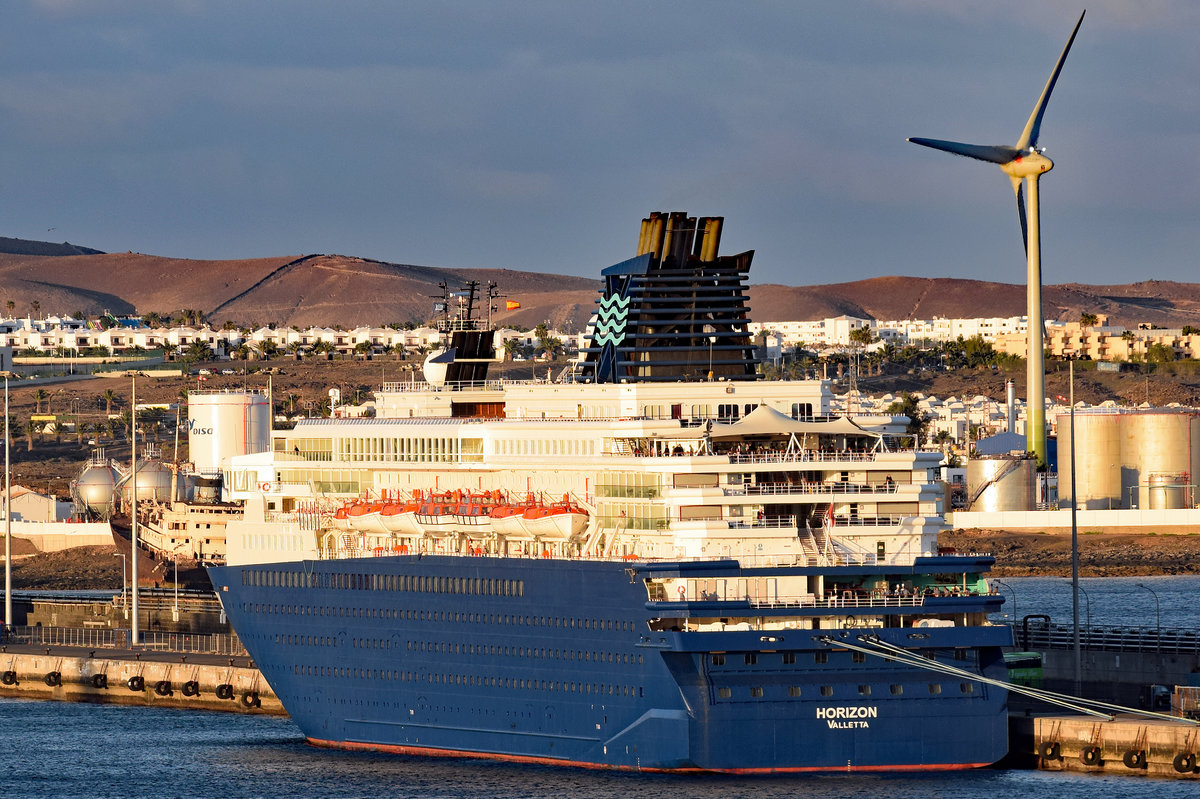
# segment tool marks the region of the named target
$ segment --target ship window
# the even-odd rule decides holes
[[[928,685],[929,693],[935,695],[940,694],[942,689],[941,684],[936,683],[932,683]]]
[[[860,684],[858,687],[858,691],[860,695],[865,696],[870,696],[872,690],[870,684]]]
[[[788,687],[788,693],[790,697],[799,697],[802,695],[801,686],[793,685]]]
[[[814,653],[814,662],[818,664],[824,664],[828,662],[828,652],[824,651],[818,651]]]
[[[750,688],[751,697],[757,698],[761,698],[763,695],[763,691],[762,687],[754,686]]]
[[[969,654],[968,650],[961,648],[956,648],[954,651],[954,660],[964,661],[969,660]]]
[[[821,695],[828,697],[833,695],[833,686],[829,685],[823,685],[820,689]]]
[[[866,658],[865,653],[856,651],[852,653],[852,662],[859,663],[865,662]]]
[[[782,657],[782,661],[784,665],[794,665],[796,661],[795,653],[783,653]]]
[[[745,653],[744,660],[746,665],[757,665],[757,653]]]
[[[974,691],[974,684],[969,682],[964,682],[960,684],[960,689],[961,693],[966,694],[972,694]]]

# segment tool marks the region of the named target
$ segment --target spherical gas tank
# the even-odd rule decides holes
[[[106,463],[92,463],[81,472],[74,482],[72,493],[76,502],[87,510],[103,518],[107,518],[115,508],[115,490],[118,476],[115,470]]]
[[[167,503],[171,498],[171,487],[172,477],[170,468],[158,461],[139,461],[137,468],[136,488],[138,502],[154,501]],[[119,486],[122,498],[127,502],[131,500],[133,489],[133,479],[127,475],[120,482]]]

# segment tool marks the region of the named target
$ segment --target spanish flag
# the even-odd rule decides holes
[[[521,307],[520,303],[516,301],[509,300],[505,302],[506,310],[515,310]]]

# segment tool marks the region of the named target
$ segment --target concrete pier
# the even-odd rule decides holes
[[[1186,723],[1128,715],[1110,721],[1084,716],[1015,716],[1010,719],[1010,748],[1018,758],[1043,770],[1105,773],[1178,778],[1200,780],[1200,770],[1197,766],[1200,755],[1200,727]]]
[[[248,659],[209,655],[69,647],[17,647],[9,645],[0,649],[0,696],[50,700],[160,706],[233,712],[286,715],[281,704],[260,673]]]

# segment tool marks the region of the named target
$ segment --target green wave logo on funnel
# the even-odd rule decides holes
[[[594,338],[594,343],[601,346],[608,344],[618,346],[625,340],[630,301],[628,297],[623,297],[616,295],[609,295],[601,298],[598,312]]]

